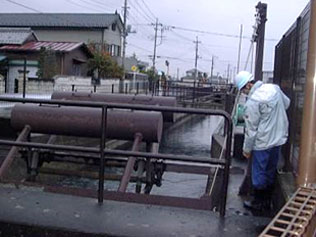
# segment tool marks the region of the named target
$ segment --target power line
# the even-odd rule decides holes
[[[147,19],[151,19],[152,23],[156,18],[151,16],[147,13],[146,9],[144,10],[142,6],[141,6],[137,0],[133,1],[137,4],[135,5],[138,5],[139,9],[141,9],[141,11],[149,18]]]
[[[175,26],[170,25],[172,26],[167,26],[171,28],[171,29],[175,29],[185,31],[197,33],[213,35],[221,36],[226,37],[235,38],[239,38],[240,36],[238,35],[228,34],[216,32],[213,32],[201,30],[187,28]],[[264,39],[267,41],[279,41],[276,39]],[[245,39],[252,39],[252,37],[244,36],[242,37]]]
[[[6,0],[6,1],[11,3],[22,7],[35,12],[40,13],[41,13],[41,12],[33,8],[27,6],[20,3],[18,3],[12,0]]]
[[[145,7],[148,11],[153,17],[155,20],[157,18],[154,14],[150,9],[144,0],[142,0],[143,3]]]
[[[133,43],[128,43],[128,45],[141,50],[143,51],[152,53],[152,51],[141,47],[137,45],[131,44]]]
[[[130,3],[130,7],[131,5],[135,11],[137,11],[140,16],[141,16],[147,21],[151,23],[153,22],[152,19],[147,16],[141,11],[136,7],[135,6],[133,2],[133,5],[130,1],[129,5]]]
[[[95,8],[95,6],[98,10],[99,12],[100,7],[104,8],[108,8],[109,10],[109,8],[102,4],[102,7],[101,4],[98,4],[93,1],[87,0],[78,0],[84,3],[89,4],[88,6],[91,7]]]
[[[84,26],[86,28],[93,29],[97,29],[94,27],[88,27],[85,25],[84,25],[80,22],[72,21],[68,21],[70,20],[60,17],[59,17],[55,15],[47,14],[47,17],[60,20],[68,23],[75,24],[79,26]],[[34,8],[26,6],[26,5],[19,3],[16,2],[12,0],[6,0],[6,1],[16,5],[20,6],[24,8],[40,14],[46,14]]]
[[[105,7],[109,9],[111,9],[112,12],[113,8],[116,9],[118,8],[118,6],[110,5],[108,5],[103,2],[96,0],[88,0],[91,2],[96,6],[101,7],[99,6]]]
[[[101,12],[100,10],[93,7],[88,6],[80,4],[80,3],[75,2],[72,0],[66,0],[67,2],[73,5],[80,7],[84,9],[87,9],[98,12],[102,13]]]

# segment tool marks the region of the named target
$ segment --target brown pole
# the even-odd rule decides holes
[[[124,173],[121,180],[118,190],[120,192],[126,192],[127,187],[130,180],[134,165],[136,161],[136,157],[129,157],[128,161],[125,168]],[[133,144],[132,151],[137,151],[139,150],[139,146],[142,140],[142,134],[138,133],[136,134],[135,135],[135,139]]]
[[[304,104],[303,117],[301,136],[300,144],[299,167],[299,174],[297,180],[298,185],[306,186],[310,183],[316,183],[316,106],[316,48],[316,0],[311,0],[310,3],[311,15],[310,15],[309,38],[308,44],[307,67]]]
[[[10,150],[0,168],[0,180],[2,180],[4,175],[5,174],[12,163],[17,152],[19,151],[19,147],[15,146],[13,146]],[[31,131],[31,127],[27,125],[26,125],[18,137],[16,141],[20,142],[26,140],[28,136]]]

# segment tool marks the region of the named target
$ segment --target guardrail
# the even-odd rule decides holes
[[[71,146],[47,144],[30,142],[24,142],[0,140],[0,145],[6,145],[22,147],[30,149],[44,149],[52,151],[60,151],[77,152],[98,154],[100,161],[99,169],[98,188],[98,202],[102,204],[104,197],[104,193],[111,199],[120,200],[128,200],[131,198],[128,193],[114,193],[104,192],[104,181],[105,155],[118,155],[126,157],[141,157],[147,160],[158,159],[165,161],[182,161],[186,162],[210,165],[206,167],[197,167],[192,165],[191,169],[197,171],[205,173],[205,170],[209,170],[212,165],[221,168],[224,174],[221,189],[221,200],[219,210],[221,216],[225,215],[229,174],[231,158],[232,124],[231,116],[227,112],[218,110],[184,108],[147,106],[143,105],[132,105],[112,103],[87,102],[56,100],[27,99],[0,97],[0,101],[19,103],[27,103],[66,106],[72,106],[98,108],[102,109],[100,146],[99,149],[76,146]],[[162,154],[156,154],[145,152],[139,152],[105,149],[106,133],[107,110],[116,108],[120,109],[166,112],[181,113],[210,116],[215,115],[224,117],[226,130],[225,128],[226,145],[224,159],[221,160],[212,158],[198,157],[194,157],[182,155]],[[166,202],[181,203],[189,207],[203,208],[208,206],[210,199],[200,199],[194,200],[190,199],[169,197],[171,198],[165,200]],[[151,195],[147,195],[145,199],[142,193],[138,195],[134,194],[133,198],[139,201],[157,201],[157,196]],[[187,166],[182,168],[187,171]],[[71,192],[70,189],[63,192]],[[94,194],[90,192],[90,195],[94,196]],[[49,190],[54,190],[57,188],[53,188]]]

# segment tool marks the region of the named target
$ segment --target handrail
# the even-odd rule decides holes
[[[12,142],[0,140],[0,144],[7,145],[20,146],[38,148],[43,148],[57,150],[78,151],[85,152],[100,153],[99,185],[98,196],[99,203],[103,203],[104,165],[104,154],[135,156],[144,157],[148,157],[148,153],[138,152],[116,151],[103,149],[106,138],[106,125],[107,109],[111,108],[150,111],[166,112],[181,113],[201,115],[215,115],[224,117],[225,121],[226,129],[225,133],[227,138],[225,154],[225,162],[213,159],[205,158],[189,158],[184,156],[180,156],[156,154],[150,154],[151,158],[164,159],[169,159],[193,162],[198,162],[222,165],[224,169],[224,177],[222,186],[223,192],[223,197],[220,206],[220,215],[224,216],[225,214],[227,195],[229,176],[229,172],[231,160],[232,121],[231,116],[226,112],[221,110],[201,109],[185,108],[161,106],[137,105],[115,103],[95,102],[77,101],[55,100],[33,99],[9,98],[0,96],[0,101],[23,103],[48,104],[63,106],[68,106],[89,107],[102,109],[102,125],[100,143],[100,149],[90,148],[80,148],[72,146],[64,146],[47,144]]]

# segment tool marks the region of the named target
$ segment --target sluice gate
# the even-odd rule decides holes
[[[221,199],[217,210],[221,216],[225,215],[230,162],[232,129],[232,122],[229,114],[224,111],[201,109],[193,109],[164,106],[141,105],[84,101],[23,99],[4,98],[0,96],[0,101],[17,102],[25,103],[15,107],[12,112],[12,126],[19,131],[23,130],[19,139],[15,141],[0,140],[0,145],[8,145],[13,147],[4,162],[8,161],[4,171],[9,170],[19,147],[27,166],[26,178],[32,177],[25,182],[11,180],[4,175],[0,177],[4,182],[43,186],[45,191],[88,197],[97,197],[100,204],[104,199],[148,204],[172,206],[197,209],[210,211],[214,208],[211,195],[208,191],[210,188],[214,169],[219,169],[222,175],[220,186]],[[221,159],[215,158],[168,154],[159,154],[159,147],[162,131],[162,113],[172,114],[177,113],[208,116],[213,115],[224,117],[226,126],[225,132],[226,146],[223,150]],[[42,167],[43,163],[54,161],[63,162],[73,162],[98,167],[98,177],[93,176],[98,179],[98,190],[83,188],[71,188],[37,182],[37,176],[42,168],[49,174],[49,169]],[[152,187],[162,185],[164,172],[171,172],[204,175],[208,181],[205,185],[205,194],[198,198],[156,195],[151,194]],[[52,135],[69,135],[81,137],[95,137],[99,139],[99,146],[92,147],[55,144]],[[130,140],[134,142],[130,151],[109,149],[105,144],[107,139]],[[121,181],[117,191],[104,190],[104,181],[108,179]],[[35,133],[49,134],[52,138],[46,143],[34,142],[31,135]],[[124,167],[123,175],[112,175],[105,172],[105,167]],[[80,173],[80,171],[72,171],[53,169],[51,173],[62,174]],[[126,192],[129,182],[136,182],[135,192]]]

